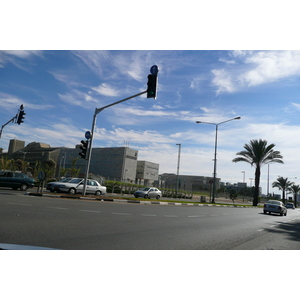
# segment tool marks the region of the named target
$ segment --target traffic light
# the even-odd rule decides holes
[[[148,77],[148,81],[147,86],[148,84],[147,93],[147,98],[152,98],[156,99],[156,95],[157,81],[157,74],[149,74]]]
[[[80,151],[79,156],[81,156],[81,158],[86,159],[88,146],[88,141],[81,140],[81,147],[80,145],[81,153]]]
[[[25,110],[20,110],[17,120],[17,124],[19,125],[25,121],[22,121],[26,118],[24,116],[27,114],[23,111]]]

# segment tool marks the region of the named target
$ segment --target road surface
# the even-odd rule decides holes
[[[145,249],[154,250],[174,250],[178,249],[195,250],[287,249],[300,249],[300,209],[288,210],[288,216],[264,215],[261,208],[213,207],[141,204],[75,200],[57,198],[28,196],[23,193],[9,190],[0,190],[0,243],[17,244],[63,249],[76,249],[139,250]]]

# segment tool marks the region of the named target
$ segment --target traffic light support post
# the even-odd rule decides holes
[[[92,145],[94,134],[94,130],[95,128],[97,115],[102,111],[107,108],[113,106],[131,99],[139,96],[143,94],[147,93],[147,90],[129,97],[124,99],[105,106],[100,108],[96,108],[95,111],[93,118],[92,128],[91,132],[91,136],[88,147],[88,151],[86,167],[84,179],[83,195],[86,195],[86,188],[89,171],[90,163],[91,161]]]
[[[11,122],[12,122],[16,119],[18,114],[17,113],[15,117],[13,117],[13,118],[3,125],[2,126],[0,132],[0,140],[1,138],[2,132],[4,127]]]

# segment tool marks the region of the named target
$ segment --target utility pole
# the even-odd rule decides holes
[[[181,148],[181,144],[175,144],[179,146],[178,151],[178,156],[177,171],[177,175],[176,190],[176,196],[178,197],[179,181],[179,174],[180,158]]]

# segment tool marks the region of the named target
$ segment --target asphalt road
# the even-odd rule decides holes
[[[245,249],[300,249],[300,209],[288,210],[288,216],[264,215],[261,208],[213,207],[165,205],[154,205],[63,199],[57,198],[28,196],[23,193],[10,190],[0,189],[0,243],[17,244],[37,246],[59,249],[77,249],[140,250],[145,249],[154,250],[165,249],[171,250],[176,249],[197,250],[204,249],[208,250]]]

